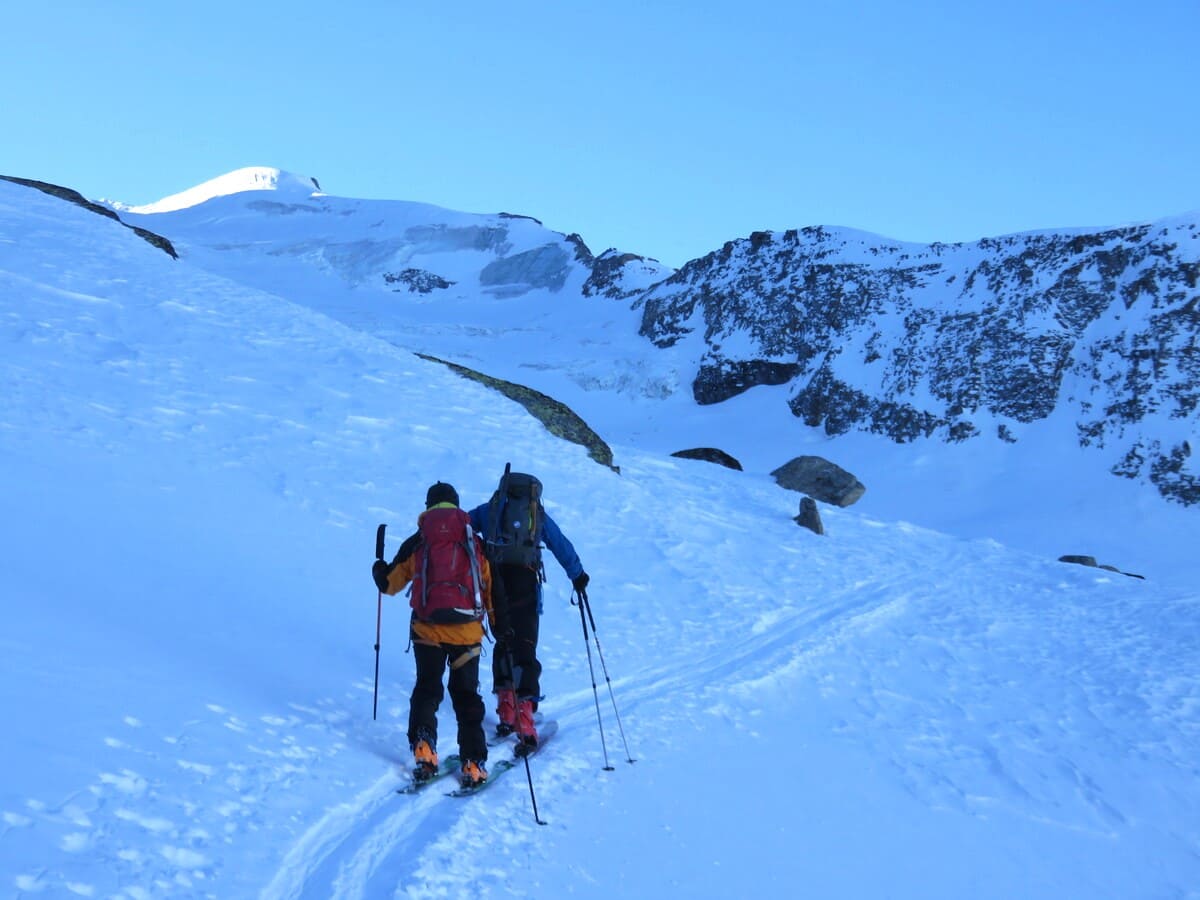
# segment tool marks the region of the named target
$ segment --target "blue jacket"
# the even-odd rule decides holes
[[[539,517],[539,529],[535,539],[540,544],[544,543],[562,567],[570,580],[574,581],[584,570],[581,562],[570,540],[564,535],[551,517],[543,508]],[[485,503],[476,507],[469,512],[472,528],[486,539],[489,516],[490,503]]]

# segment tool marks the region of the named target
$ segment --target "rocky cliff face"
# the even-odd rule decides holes
[[[655,260],[630,253],[623,253],[611,248],[598,256],[594,256],[579,234],[569,234],[566,239],[575,246],[575,261],[591,272],[580,290],[585,297],[597,296],[624,300],[638,295],[648,287],[667,277],[674,271]]]
[[[1194,216],[1105,231],[1024,234],[964,244],[900,244],[851,230],[815,228],[753,235],[689,264],[635,298],[643,313],[641,333],[661,347],[692,341],[699,362],[692,388],[697,403],[718,403],[758,384],[791,384],[790,407],[799,418],[832,434],[865,429],[904,443],[921,437],[952,441],[982,439],[1018,440],[1021,428],[1063,409],[1072,417],[1079,443],[1109,453],[1114,474],[1151,480],[1163,495],[1185,504],[1200,503],[1200,481],[1189,458],[1198,428],[1200,393],[1200,224]]]

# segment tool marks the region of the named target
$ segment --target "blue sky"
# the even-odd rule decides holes
[[[596,253],[613,246],[677,265],[755,230],[841,224],[911,241],[953,241],[1041,228],[1115,225],[1200,209],[1200,119],[1190,58],[1200,35],[1200,3],[1170,1],[1139,8],[1127,3],[759,3],[665,2],[412,4],[395,2],[206,4],[23,2],[5,12],[7,39],[0,61],[0,173],[66,184],[90,196],[145,204],[242,166],[265,165],[317,177],[327,191],[341,196],[417,200],[471,212],[509,211],[533,215],[555,230],[580,233]]]

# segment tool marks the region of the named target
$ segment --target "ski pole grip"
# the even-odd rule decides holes
[[[384,556],[386,522],[378,526],[376,538],[376,559],[383,560]]]

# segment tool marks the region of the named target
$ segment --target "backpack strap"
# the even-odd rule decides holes
[[[474,645],[449,661],[449,669],[456,670],[460,668],[481,655],[482,650],[480,645]]]
[[[483,536],[487,545],[491,547],[495,546],[499,538],[500,528],[507,502],[506,494],[500,490],[494,494],[489,506],[489,518],[486,535]]]
[[[428,559],[429,553],[426,543],[423,539],[417,550],[421,555],[421,565],[420,578],[422,591],[419,600],[421,613],[424,614],[427,604],[428,580]]]
[[[487,532],[484,536],[485,543],[489,552],[494,552],[495,544],[498,538],[501,519],[503,510],[507,503],[507,487],[511,470],[511,462],[507,462],[497,490],[493,496],[489,511],[489,518]]]
[[[474,607],[476,616],[482,618],[484,612],[481,589],[482,581],[481,568],[476,549],[476,537],[470,522],[465,524],[467,554],[469,558],[474,592]]]

